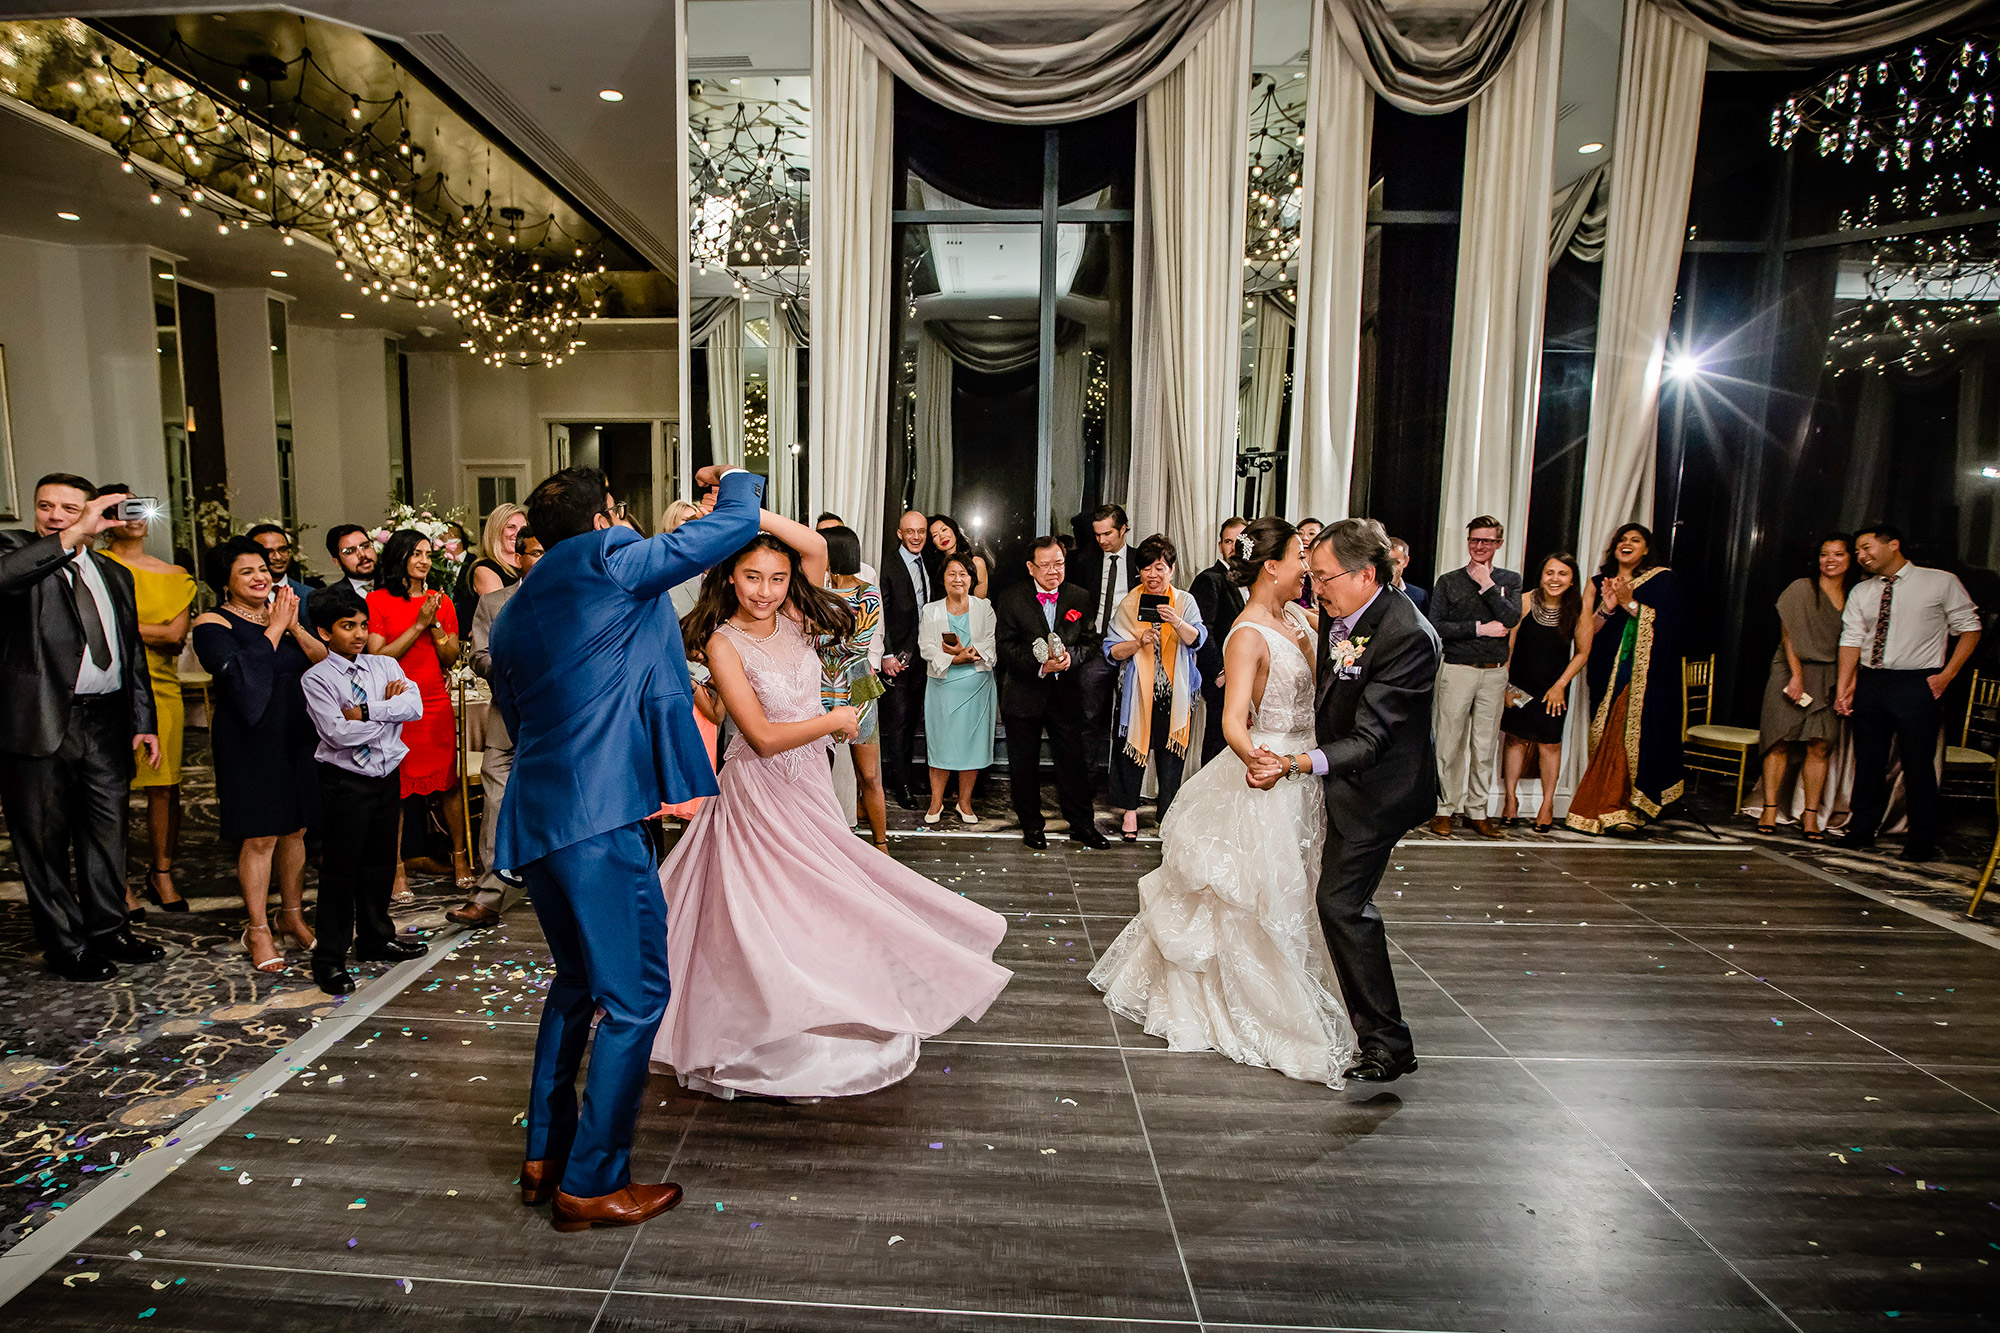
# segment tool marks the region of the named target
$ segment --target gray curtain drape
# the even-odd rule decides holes
[[[792,451],[798,442],[798,343],[784,311],[777,310],[775,301],[769,323],[767,380],[769,391],[767,414],[769,447],[770,509],[788,517],[798,517],[798,456]]]
[[[1609,162],[1593,167],[1575,182],[1554,194],[1551,204],[1547,267],[1553,269],[1566,251],[1584,262],[1602,263],[1609,206]]]
[[[736,297],[712,297],[693,303],[690,309],[687,344],[691,347],[705,345],[715,331],[716,322],[725,317],[734,309],[740,309],[740,303]]]
[[[1049,124],[1084,119],[1136,99],[1178,66],[1230,0],[832,0],[838,10],[887,69],[930,100],[971,116],[1012,123]]]
[[[1047,502],[1048,524],[1044,531],[1062,532],[1082,504],[1086,462],[1083,435],[1083,419],[1089,368],[1089,354],[1081,338],[1057,353],[1054,377],[1054,407],[1051,449],[1051,493]]]
[[[927,514],[951,511],[954,477],[952,405],[955,368],[953,355],[941,344],[939,324],[921,324],[915,366],[915,403],[914,418],[915,478],[914,507]],[[1031,333],[1028,359],[1033,360],[1034,348]]]
[[[744,427],[743,357],[744,323],[742,302],[730,298],[706,329],[708,405],[713,462],[725,466],[740,466],[744,461],[745,442]]]
[[[1500,73],[1522,30],[1543,10],[1546,0],[1322,0],[1346,51],[1378,94],[1395,106],[1416,113],[1441,113],[1466,105]]]
[[[1280,301],[1267,294],[1259,294],[1253,304],[1255,324],[1252,366],[1240,393],[1238,416],[1239,448],[1267,452],[1276,449],[1286,389],[1286,370],[1295,320],[1292,312]]]
[[[1988,6],[1988,0],[1696,0],[1652,0],[1660,8],[1716,46],[1739,55],[1810,63],[1862,53],[1880,47],[1913,40]]]

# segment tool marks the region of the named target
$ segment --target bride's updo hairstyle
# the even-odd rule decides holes
[[[1228,558],[1229,580],[1233,586],[1248,588],[1256,583],[1267,561],[1283,559],[1289,542],[1298,534],[1294,525],[1279,517],[1263,517],[1250,522],[1233,541],[1234,549]]]
[[[685,652],[690,660],[705,661],[704,648],[709,638],[741,607],[731,579],[739,563],[754,553],[767,550],[785,557],[790,573],[787,598],[779,613],[794,612],[807,636],[841,643],[852,637],[856,629],[854,613],[842,597],[811,584],[805,576],[799,552],[772,534],[761,532],[747,544],[707,572],[697,604],[680,622]]]

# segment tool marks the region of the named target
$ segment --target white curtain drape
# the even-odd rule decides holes
[[[1182,577],[1191,577],[1229,503],[1233,459],[1237,347],[1242,289],[1250,40],[1250,0],[1230,0],[1182,64],[1145,95],[1141,121],[1141,253],[1135,285],[1134,359],[1145,367],[1136,378],[1131,515],[1138,536],[1164,530],[1184,554]]]
[[[1366,256],[1368,174],[1374,94],[1341,45],[1326,2],[1314,4],[1311,32],[1305,180],[1290,440],[1290,511],[1335,520],[1349,515],[1359,383],[1360,316]]]
[[[1544,208],[1551,191],[1564,0],[1554,0],[1522,27],[1514,56],[1470,105],[1439,508],[1438,570],[1463,563],[1464,524],[1479,514],[1500,517],[1517,550],[1526,533],[1537,411],[1547,270]]]
[[[1038,521],[1038,531],[1066,532],[1070,518],[1081,508],[1085,475],[1085,454],[1082,425],[1089,366],[1089,351],[1080,338],[1057,353],[1054,376],[1052,445],[1051,450],[1051,492],[1045,507],[1046,528]]]
[[[813,276],[810,347],[811,425],[810,510],[839,512],[860,536],[865,558],[882,549],[887,406],[888,300],[893,275],[890,258],[893,115],[893,80],[830,0],[814,0],[811,248]]]
[[[1551,201],[1547,264],[1552,270],[1566,252],[1588,263],[1602,263],[1605,232],[1608,216],[1608,187],[1609,163],[1600,163],[1568,186],[1556,192]]]
[[[1587,451],[1580,511],[1579,548],[1589,564],[1619,523],[1650,519],[1653,500],[1659,382],[1685,230],[1708,50],[1706,41],[1649,0],[1627,0],[1621,46],[1619,101]]]
[[[1265,452],[1276,449],[1284,403],[1286,362],[1295,321],[1282,303],[1262,293],[1253,301],[1254,339],[1250,372],[1244,385],[1239,408],[1238,430],[1242,448]]]
[[[1178,66],[1230,0],[1061,0],[1061,4],[1026,0],[834,0],[840,12],[892,73],[932,101],[966,114],[1003,122],[1049,124],[1087,118],[1135,99]]]
[[[706,331],[708,412],[713,462],[722,466],[740,466],[744,461],[745,440],[744,429],[743,359],[744,323],[742,302],[731,299],[709,324]]]
[[[922,324],[916,357],[915,382],[915,481],[914,507],[927,514],[950,512],[953,504],[953,449],[952,406],[955,362],[939,340],[931,324]]]
[[[773,308],[768,337],[768,426],[770,457],[770,485],[766,503],[776,513],[798,518],[798,455],[792,451],[798,442],[798,340],[784,312]]]

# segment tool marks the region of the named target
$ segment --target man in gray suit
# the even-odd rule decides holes
[[[484,811],[481,822],[481,880],[464,906],[445,914],[448,920],[476,929],[497,924],[510,900],[518,901],[521,885],[517,877],[495,865],[495,848],[499,814],[513,760],[513,740],[498,709],[488,708],[480,775],[484,796]],[[482,678],[490,679],[491,661],[489,641],[492,625],[500,610],[522,584],[518,581],[480,596],[471,624],[469,666]],[[523,579],[543,552],[542,545],[525,526],[516,536],[517,559]]]

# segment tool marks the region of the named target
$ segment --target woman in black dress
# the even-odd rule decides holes
[[[314,940],[302,914],[305,830],[318,819],[318,789],[314,760],[318,736],[306,711],[300,679],[309,666],[325,657],[326,646],[301,623],[299,599],[287,585],[274,585],[261,546],[239,536],[211,553],[210,580],[220,599],[219,607],[194,621],[192,642],[203,666],[212,676],[211,740],[222,837],[240,843],[236,868],[249,919],[242,941],[258,971],[279,972],[285,966],[266,919],[267,901],[274,874],[281,894],[279,929],[306,950]]]
[[[503,503],[496,507],[485,523],[479,550],[463,561],[452,596],[460,627],[469,629],[480,598],[486,594],[514,584],[521,578],[517,548],[518,533],[527,526],[526,511],[518,505]]]
[[[1552,828],[1569,686],[1587,664],[1594,625],[1593,588],[1582,581],[1575,556],[1560,552],[1544,559],[1537,584],[1524,599],[1523,615],[1513,630],[1506,706],[1500,725],[1505,738],[1503,822],[1511,826],[1518,821],[1517,785],[1533,752],[1541,784],[1541,801],[1534,829],[1546,833]]]

